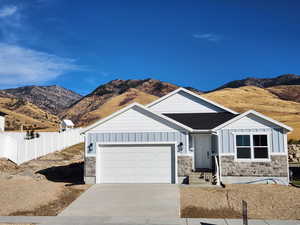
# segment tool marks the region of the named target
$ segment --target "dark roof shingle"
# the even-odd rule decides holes
[[[174,113],[164,114],[164,115],[174,120],[194,129],[205,130],[213,129],[214,128],[237,116],[238,116],[238,114],[234,114],[227,112],[222,112],[218,113],[182,113],[172,114]]]

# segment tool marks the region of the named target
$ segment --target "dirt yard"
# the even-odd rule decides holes
[[[180,188],[181,210],[181,217],[200,218],[198,217],[207,218],[241,218],[241,214],[242,210],[241,201],[244,200],[248,203],[248,216],[252,219],[300,219],[300,188],[289,186],[265,184],[236,184],[232,185],[228,185],[224,188],[184,187]]]
[[[84,144],[79,144],[62,151],[49,154],[38,159],[30,161],[19,166],[6,159],[0,159],[0,216],[16,215],[41,216],[55,216],[60,212],[74,200],[84,191],[91,186],[89,185],[83,185],[83,156]]]

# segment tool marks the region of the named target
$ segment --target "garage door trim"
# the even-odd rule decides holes
[[[100,172],[100,164],[99,166],[100,158],[99,160],[100,154],[100,147],[103,146],[119,146],[132,145],[136,146],[143,145],[155,146],[164,145],[169,145],[173,147],[170,151],[174,151],[174,156],[175,154],[174,161],[176,161],[172,163],[174,163],[175,177],[175,182],[177,185],[178,181],[178,177],[177,158],[177,149],[176,151],[177,142],[157,142],[153,143],[145,142],[104,142],[97,142],[96,147],[96,183],[100,183],[99,176],[98,176]],[[172,167],[171,170],[173,169]]]

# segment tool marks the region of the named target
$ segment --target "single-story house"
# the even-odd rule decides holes
[[[202,171],[209,171],[215,175],[218,184],[222,183],[232,183],[275,180],[288,184],[289,180],[288,174],[287,135],[293,129],[285,125],[253,110],[240,114],[183,88],[180,88],[145,106],[134,103],[122,109],[86,128],[83,132],[85,136],[85,167],[84,178],[86,183],[180,183],[183,178]]]
[[[60,124],[60,131],[66,131],[70,129],[73,129],[74,128],[74,124],[71,120],[67,119],[63,119]]]

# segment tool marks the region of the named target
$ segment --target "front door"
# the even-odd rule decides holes
[[[201,168],[211,168],[211,135],[205,135],[199,134],[194,136],[195,144],[195,167],[196,169]]]

